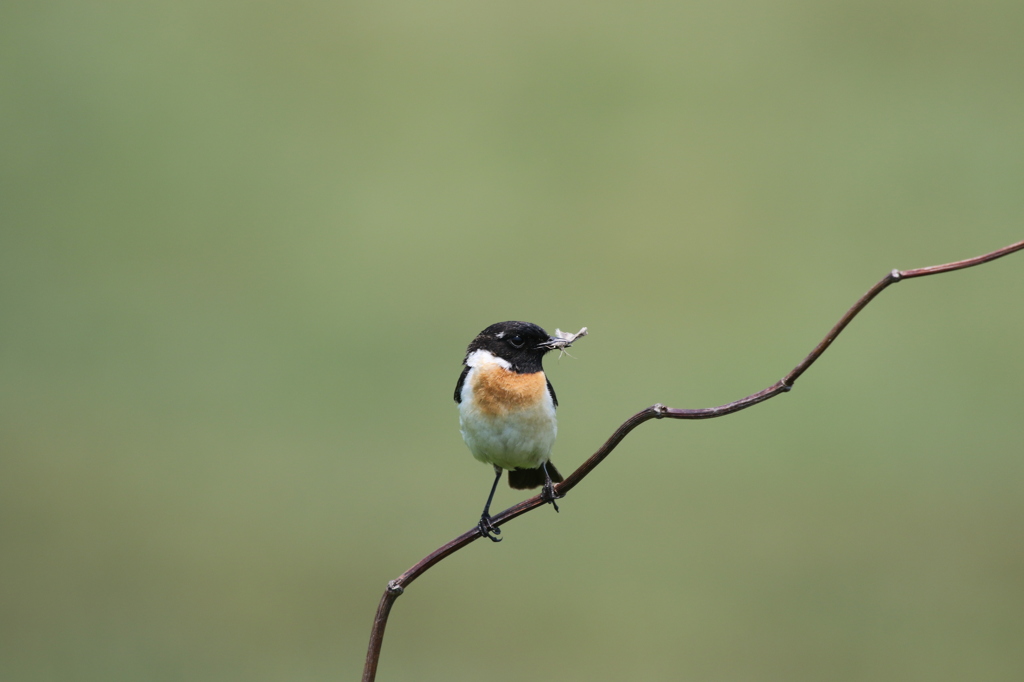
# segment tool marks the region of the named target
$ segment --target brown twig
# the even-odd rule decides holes
[[[902,280],[957,270],[985,263],[1020,250],[1024,250],[1024,240],[978,257],[950,263],[905,271],[893,270],[867,291],[842,317],[810,354],[782,379],[765,389],[736,401],[718,407],[694,409],[678,409],[656,404],[635,414],[624,422],[596,452],[562,482],[556,485],[557,494],[563,495],[580,483],[631,431],[641,424],[652,419],[668,418],[679,419],[709,419],[735,413],[790,390],[795,382],[827,349],[839,334],[864,307],[888,286]],[[389,584],[381,600],[373,624],[362,682],[374,682],[384,633],[391,607],[407,586],[435,564],[481,537],[479,529],[475,527],[425,557]],[[540,494],[492,516],[493,526],[500,526],[546,503]]]

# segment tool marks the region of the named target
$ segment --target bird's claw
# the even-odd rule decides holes
[[[556,512],[559,512],[559,508],[556,502],[556,500],[564,497],[564,495],[556,493],[553,482],[548,481],[543,485],[542,492],[542,498],[545,503],[550,503]]]
[[[481,516],[480,520],[478,524],[478,529],[481,535],[489,539],[493,542],[500,542],[503,538],[498,537],[501,533],[500,528],[494,525],[491,520],[490,516],[485,514]]]

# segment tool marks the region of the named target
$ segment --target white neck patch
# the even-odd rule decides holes
[[[482,349],[478,349],[469,354],[465,361],[466,365],[472,368],[495,364],[509,370],[512,366],[508,361],[494,355],[490,352]]]

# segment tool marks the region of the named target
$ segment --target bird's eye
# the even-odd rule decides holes
[[[525,342],[521,335],[517,334],[509,339],[509,342],[513,347],[518,348],[522,348]]]

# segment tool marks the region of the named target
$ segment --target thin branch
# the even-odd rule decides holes
[[[893,270],[867,291],[842,317],[810,354],[782,379],[765,389],[736,401],[716,407],[695,409],[678,409],[656,404],[637,413],[625,421],[597,451],[562,482],[556,485],[557,494],[566,494],[599,465],[634,428],[652,419],[668,418],[679,419],[708,419],[732,414],[789,391],[797,379],[818,359],[858,313],[889,285],[908,279],[957,270],[985,263],[1024,249],[1024,240],[978,257],[945,264],[903,271]],[[389,584],[381,600],[374,620],[362,681],[374,682],[385,629],[392,606],[407,586],[434,565],[481,537],[479,529],[474,527],[425,557]],[[546,503],[540,494],[492,516],[492,525],[500,526]]]

